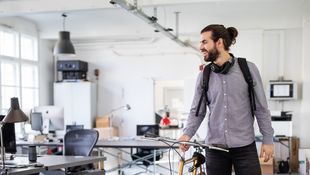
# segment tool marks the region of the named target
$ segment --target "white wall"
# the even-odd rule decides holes
[[[123,136],[134,136],[135,132],[136,124],[148,124],[154,122],[154,80],[168,80],[166,79],[179,80],[184,79],[184,77],[195,77],[198,71],[198,67],[200,61],[195,54],[184,54],[184,50],[172,42],[172,48],[170,45],[172,41],[164,38],[155,43],[149,42],[142,44],[129,43],[124,46],[117,43],[112,43],[113,47],[108,47],[98,44],[95,47],[76,44],[77,58],[89,62],[89,79],[94,80],[93,69],[100,69],[100,76],[98,82],[98,115],[102,115],[107,113],[112,109],[128,103],[133,108],[129,111],[122,111],[115,113],[116,117],[122,118],[123,122],[121,126],[121,132]],[[163,50],[157,51],[159,45],[167,45],[167,49]]]
[[[308,66],[310,63],[310,49],[309,51],[310,45],[310,13],[308,13],[308,15],[304,17],[303,21],[302,40],[299,42],[302,42],[302,64],[303,66],[301,70],[302,71],[303,81],[302,93],[303,95],[302,100],[301,111],[300,120],[299,118],[300,124],[300,132],[301,148],[309,148],[310,146],[310,142],[309,135],[310,129],[309,125],[310,121],[310,90],[309,92],[310,86],[310,68],[309,70]]]

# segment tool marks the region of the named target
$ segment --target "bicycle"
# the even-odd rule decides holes
[[[178,154],[180,157],[179,165],[178,170],[178,175],[182,175],[183,174],[184,166],[187,164],[192,163],[192,165],[189,169],[188,171],[193,175],[197,175],[197,169],[199,169],[200,170],[198,175],[205,175],[205,171],[204,173],[203,170],[202,166],[205,162],[205,158],[202,153],[204,148],[207,148],[222,151],[229,152],[229,150],[209,145],[204,144],[194,141],[195,142],[189,141],[179,141],[177,140],[164,137],[160,137],[156,135],[147,133],[145,136],[146,139],[157,140],[155,141],[160,141],[170,146],[170,149],[174,149]],[[191,158],[187,159],[183,158],[186,156],[181,156],[179,152],[173,148],[176,144],[185,144],[196,147],[196,150]],[[171,171],[171,166],[169,158],[169,164],[170,168]],[[170,175],[171,174],[173,173],[170,171]]]
[[[202,149],[200,147],[196,147],[196,151],[194,152],[192,157],[188,159],[181,158],[179,162],[179,164],[178,175],[182,175],[183,173],[184,166],[189,163],[193,163],[193,165],[187,170],[190,172],[194,175],[198,174],[197,173],[197,169],[199,168],[199,175],[204,175],[207,173],[203,172],[203,169],[201,165],[203,165],[205,162],[205,157],[200,153],[202,153]]]

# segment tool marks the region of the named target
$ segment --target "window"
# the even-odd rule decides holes
[[[22,34],[21,37],[21,58],[23,59],[37,61],[37,45],[36,38],[34,37]]]
[[[0,94],[0,109],[2,114],[6,114],[10,106],[10,99],[13,97],[18,97],[20,105],[24,110],[30,109],[39,104],[39,97],[38,62],[38,45],[37,38],[33,36],[21,33],[13,30],[9,28],[0,27]]]
[[[8,30],[2,29],[2,32],[0,28],[0,55],[8,56],[13,57],[18,57],[18,49],[19,51],[18,45],[19,47],[18,40],[18,34],[16,32]]]

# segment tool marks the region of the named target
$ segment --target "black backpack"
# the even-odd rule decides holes
[[[248,67],[247,62],[245,58],[238,58],[237,60],[245,80],[247,82],[248,86],[249,100],[250,98],[251,113],[254,118],[254,112],[256,109],[255,98],[254,89],[254,85],[252,77]],[[201,90],[202,91],[197,108],[196,113],[196,117],[198,117],[203,98],[205,99],[206,104],[208,104],[208,95],[207,97],[209,79],[211,71],[211,64],[207,64],[209,65],[206,65],[203,71],[203,80]]]

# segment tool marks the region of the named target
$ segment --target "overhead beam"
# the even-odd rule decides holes
[[[188,47],[194,49],[195,51],[199,51],[198,48],[197,48],[193,46],[189,43],[181,40],[177,36],[173,34],[166,28],[161,25],[157,22],[157,18],[153,16],[149,16],[146,14],[140,9],[139,9],[137,5],[134,5],[124,0],[110,0],[110,3],[114,5],[117,5],[146,22],[148,24],[152,26],[158,31],[160,32],[167,37],[171,39],[171,40],[184,47]]]

